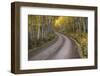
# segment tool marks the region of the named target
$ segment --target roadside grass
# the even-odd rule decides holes
[[[87,33],[81,33],[81,34],[77,32],[78,33],[73,32],[69,33],[63,32],[63,34],[74,39],[79,45],[77,46],[81,48],[80,52],[79,52],[82,58],[87,58],[88,56],[88,38],[86,37],[88,37]]]
[[[41,37],[39,40],[35,39],[30,39],[29,37],[28,42],[28,49],[30,50],[31,49],[35,49],[44,45],[48,43],[54,39],[55,39],[56,35],[54,34],[49,34],[49,35],[45,37],[47,38],[42,39]]]

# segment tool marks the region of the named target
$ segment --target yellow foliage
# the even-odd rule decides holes
[[[68,23],[71,19],[71,17],[65,16],[60,16],[55,22],[55,26],[57,27],[67,25]]]

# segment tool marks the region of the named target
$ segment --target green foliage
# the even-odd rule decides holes
[[[88,47],[87,49],[88,44],[87,41],[88,43],[87,37],[88,25],[88,21],[87,17],[79,17],[63,16],[47,16],[33,15],[29,15],[28,18],[28,30],[29,34],[28,39],[29,44],[28,45],[29,49],[33,49],[39,47],[40,47],[45,44],[53,40],[56,36],[55,31],[58,32],[59,32],[74,39],[78,43],[80,48],[81,48],[80,53],[81,54],[83,58],[87,58],[88,54]]]
[[[51,34],[51,32],[47,37],[43,39],[38,39],[40,40],[36,39],[31,39],[29,35],[28,38],[29,45],[28,43],[28,49],[34,49],[42,46],[48,43],[54,39],[55,39],[56,35],[55,37],[55,34]]]
[[[55,37],[55,34],[53,28],[53,24],[54,26],[56,15],[55,17],[51,16],[44,16],[40,15],[42,16],[38,15],[29,15],[28,18],[28,33],[29,31],[28,40],[29,44],[28,45],[29,49],[33,49],[39,47],[40,47],[50,41],[54,39],[53,38]]]

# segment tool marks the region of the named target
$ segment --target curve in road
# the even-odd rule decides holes
[[[59,33],[55,33],[58,35],[58,39],[55,43],[48,47],[46,47],[41,50],[40,51],[39,53],[34,55],[29,58],[29,60],[45,60],[60,59],[67,59],[80,58],[79,51],[78,53],[79,49],[75,43],[74,41],[73,41],[69,38]]]

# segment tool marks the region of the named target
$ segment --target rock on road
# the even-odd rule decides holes
[[[58,36],[58,40],[50,46],[48,47],[42,48],[44,49],[38,50],[41,52],[34,54],[36,55],[34,55],[30,57],[29,56],[29,60],[45,60],[60,59],[67,59],[80,58],[79,51],[78,53],[79,49],[75,43],[75,42],[70,39],[62,34],[58,33],[56,33]]]

